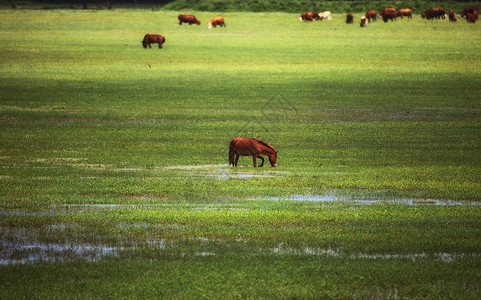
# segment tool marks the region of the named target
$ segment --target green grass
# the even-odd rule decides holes
[[[479,25],[439,20],[426,22],[417,14],[413,19],[387,23],[379,22],[360,29],[358,14],[354,25],[346,25],[340,13],[330,22],[299,23],[297,13],[223,13],[228,28],[207,30],[207,21],[218,13],[195,12],[203,26],[178,25],[175,11],[116,10],[110,11],[53,11],[5,10],[0,13],[0,254],[8,261],[33,256],[47,261],[40,263],[0,266],[1,298],[127,297],[262,298],[395,298],[479,298],[481,163],[479,153],[481,71]],[[238,169],[228,167],[228,142],[236,136],[256,136],[279,150],[278,168],[252,168],[252,158],[242,157]],[[161,33],[167,38],[163,49],[143,49],[140,42],[145,33]],[[334,194],[332,202],[287,200],[301,195],[316,197]],[[464,205],[432,205],[437,200],[454,200]],[[416,205],[397,203],[392,199],[411,199]],[[380,200],[369,206],[351,200]]]

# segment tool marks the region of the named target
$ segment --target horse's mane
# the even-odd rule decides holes
[[[262,141],[257,139],[258,138],[253,137],[254,140],[264,146],[268,148],[269,148],[275,152],[277,152],[273,147],[266,143]]]

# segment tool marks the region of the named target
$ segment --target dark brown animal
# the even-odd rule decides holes
[[[394,21],[397,17],[396,14],[396,9],[394,8],[385,8],[379,13],[378,17],[383,19],[384,22],[388,22],[388,20]]]
[[[366,16],[362,16],[361,18],[360,27],[366,27],[367,25],[367,18]]]
[[[412,10],[408,8],[404,8],[406,9],[399,9],[397,12],[397,16],[402,18],[406,16],[407,17],[411,19],[412,17]]]
[[[478,13],[479,12],[475,11],[472,13],[467,13],[465,14],[467,22],[470,23],[476,23],[476,22],[478,18]]]
[[[254,137],[249,139],[245,138],[235,138],[230,142],[229,149],[229,165],[237,166],[240,155],[245,156],[253,156],[253,164],[256,168],[256,159],[258,158],[262,160],[262,161],[259,167],[262,167],[264,163],[264,158],[259,155],[268,155],[271,166],[274,167],[276,166],[277,152],[273,147],[268,144]]]
[[[385,9],[381,10],[380,14],[383,14],[385,12],[389,12],[396,13],[396,9],[394,8],[383,8]]]
[[[158,43],[160,49],[161,48],[162,48],[163,43],[165,42],[165,38],[161,35],[157,34],[146,34],[144,37],[143,41],[141,42],[144,48],[147,48],[147,45],[150,49],[152,43]]]
[[[454,11],[450,10],[452,11],[449,11],[449,21],[454,22],[458,21],[457,20],[455,16],[455,15]]]
[[[320,19],[319,14],[318,12],[303,12],[300,17],[300,21],[312,21],[313,19],[318,20]]]
[[[348,24],[352,24],[353,22],[354,17],[352,13],[348,13],[346,16],[346,18],[345,23]]]
[[[469,13],[473,14],[475,11],[478,12],[478,7],[474,6],[470,6],[472,7],[468,7],[464,8],[462,14],[461,12],[461,17],[463,18],[465,17],[467,13]]]
[[[377,15],[375,10],[371,10],[367,12],[366,13],[365,17],[367,18],[368,22],[371,22],[371,20],[376,21],[377,21]]]
[[[182,23],[187,23],[190,25],[195,24],[200,25],[201,23],[199,20],[198,21],[194,15],[187,15],[179,14],[178,18],[179,22],[179,25],[182,25]]]
[[[397,16],[395,12],[389,11],[382,11],[380,14],[380,16],[383,20],[384,22],[388,22],[389,20],[393,21],[397,19]]]
[[[208,26],[210,29],[213,25],[214,29],[218,24],[221,27],[226,27],[223,17],[216,17],[212,18],[210,24],[209,22]]]
[[[432,9],[427,9],[421,16],[426,19],[428,20],[432,19],[431,20],[436,18],[437,19],[441,19],[439,18],[445,19],[446,15],[446,10],[443,8],[430,8]]]

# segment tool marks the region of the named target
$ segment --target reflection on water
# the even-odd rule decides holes
[[[442,200],[434,199],[424,199],[402,198],[374,197],[365,197],[361,199],[352,196],[333,193],[322,195],[300,195],[280,196],[257,198],[253,199],[260,199],[280,201],[280,200],[293,201],[322,202],[330,203],[337,202],[342,202],[352,204],[366,205],[388,203],[404,205],[411,205],[444,206],[480,206],[481,202],[467,201]]]
[[[107,258],[114,258],[119,256],[122,251],[131,250],[145,247],[159,249],[165,249],[167,246],[164,239],[150,239],[141,245],[135,244],[126,245],[120,241],[116,244],[108,244],[100,242],[93,243],[81,242],[76,241],[74,236],[67,241],[63,242],[44,242],[36,229],[28,228],[19,228],[3,227],[0,236],[0,265],[22,264],[46,262],[66,262],[80,260],[95,262]],[[45,229],[49,232],[70,230],[75,227],[63,224],[48,225]]]
[[[276,254],[293,255],[315,255],[319,256],[342,257],[348,259],[353,259],[388,260],[408,260],[417,261],[423,259],[432,258],[446,263],[465,258],[474,257],[476,258],[481,257],[481,253],[451,253],[443,252],[430,254],[425,252],[417,253],[403,254],[385,253],[381,254],[369,253],[361,253],[347,254],[337,249],[327,248],[328,249],[306,247],[302,248],[294,248],[280,244],[278,246],[273,248],[272,252]]]
[[[173,166],[165,167],[164,170],[175,170],[183,172],[190,176],[194,178],[202,178],[210,180],[247,180],[259,178],[268,178],[278,176],[289,173],[287,172],[275,171],[268,168],[259,168],[256,170],[248,169],[244,171],[242,167],[235,168],[230,166],[226,164],[220,164],[218,165],[187,165]],[[187,178],[184,175],[183,179]]]
[[[20,264],[46,262],[66,262],[78,260],[93,261],[118,257],[125,251],[140,249],[159,249],[166,250],[178,248],[184,241],[166,241],[162,238],[150,239],[139,244],[124,244],[120,235],[118,244],[103,243],[101,238],[95,238],[93,243],[77,241],[75,234],[82,231],[82,224],[67,223],[48,224],[40,231],[35,228],[21,228],[4,226],[0,228],[0,265]],[[298,195],[256,198],[250,200],[292,201],[330,203],[343,203],[357,205],[394,204],[420,206],[480,206],[481,202],[426,199],[394,198],[361,198],[333,192],[322,195]],[[63,205],[52,205],[38,208],[34,211],[13,209],[0,210],[0,218],[31,216],[43,216],[85,213],[89,214],[107,210],[157,210],[166,209],[165,205],[160,204],[156,205],[144,204],[135,205],[129,204],[67,204]],[[472,256],[480,257],[481,254],[446,253],[430,254],[421,253],[407,254],[352,254],[342,253],[335,249],[295,248],[280,245],[271,249],[263,249],[271,253],[281,255],[289,254],[302,255],[321,255],[354,259],[408,259],[417,260],[425,258],[432,258],[447,262]],[[127,223],[117,223],[119,231],[134,232],[141,230],[160,232],[172,230],[184,230],[184,225],[173,224]],[[199,256],[216,256],[215,247],[209,246],[213,241],[207,239],[203,242],[206,250],[189,254]],[[188,208],[193,210],[204,209],[219,209],[216,205],[193,204]],[[63,236],[62,241],[51,242],[53,237]],[[231,211],[244,210],[230,208]]]

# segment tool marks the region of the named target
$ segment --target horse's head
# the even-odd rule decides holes
[[[269,160],[272,167],[276,167],[277,165],[276,161],[277,159],[277,151],[273,152],[270,156],[269,154]]]

